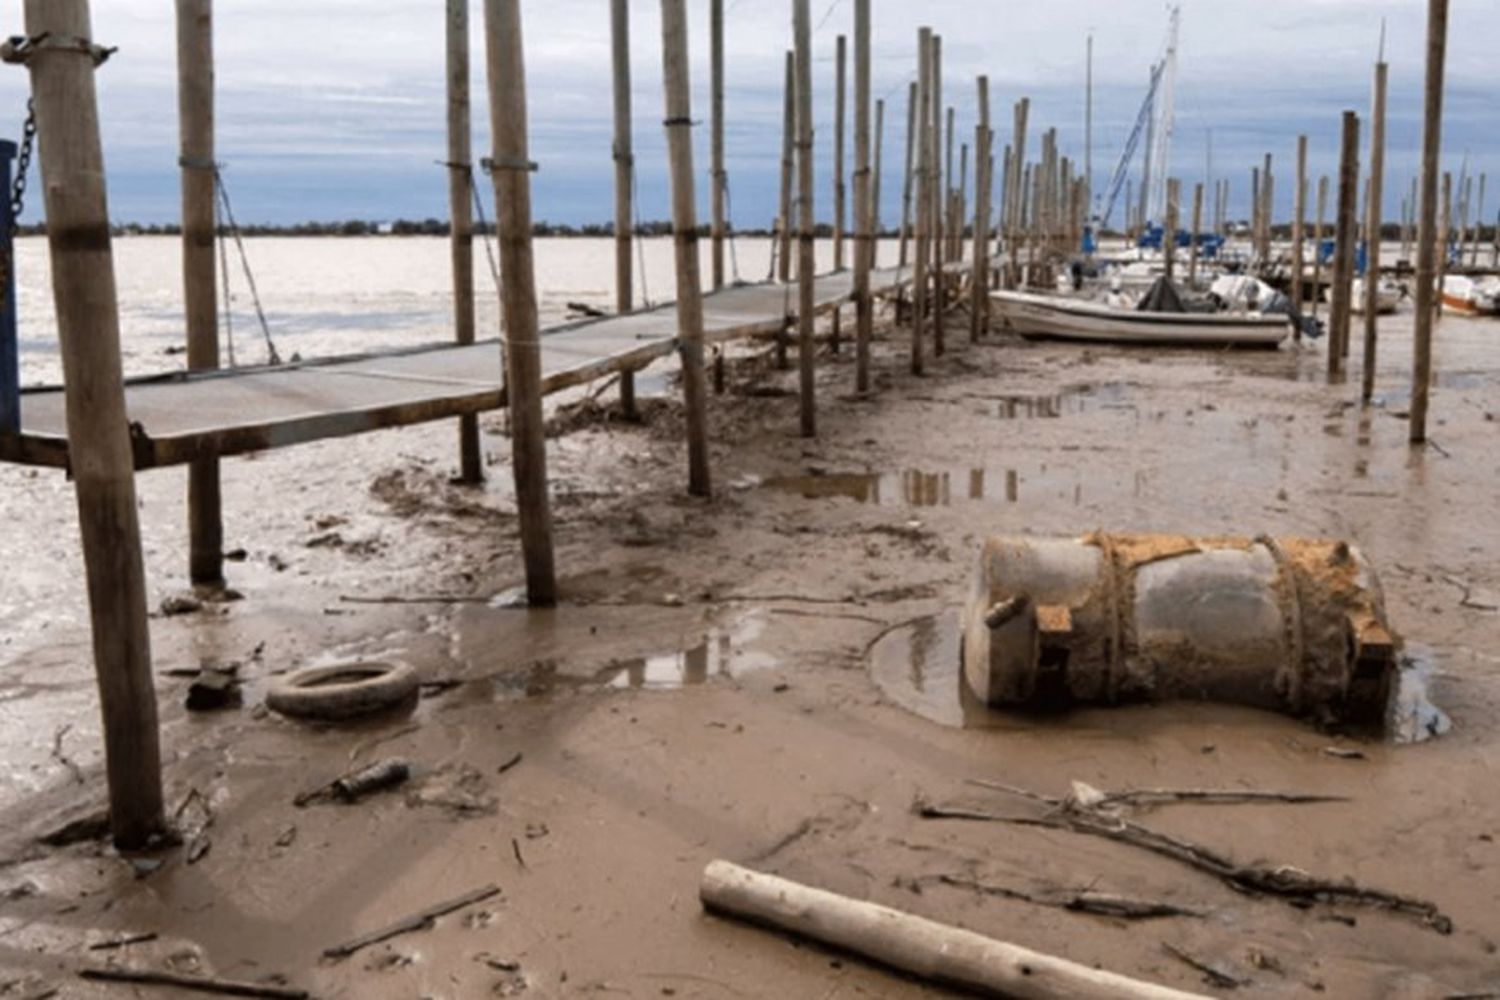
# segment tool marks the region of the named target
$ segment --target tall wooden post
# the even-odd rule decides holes
[[[455,341],[460,344],[473,344],[476,330],[473,266],[473,181],[470,98],[469,16],[467,0],[447,0],[446,35],[446,70],[450,245],[454,302]],[[484,478],[477,414],[459,417],[460,482],[471,485],[481,483]]]
[[[796,92],[795,55],[790,49],[785,54],[782,156],[780,166],[779,220],[779,248],[778,279],[784,283],[789,282],[791,262],[792,191],[795,156],[795,124]],[[779,367],[786,367],[785,339],[779,340],[778,359]]]
[[[115,843],[123,849],[141,848],[165,827],[159,740],[132,452],[120,354],[119,318],[93,66],[86,48],[37,48],[28,62],[38,128],[52,280],[64,376],[70,470],[74,480],[90,606],[94,661],[101,703],[111,826]],[[88,0],[25,0],[26,35],[92,42]]]
[[[1355,251],[1358,234],[1356,218],[1356,203],[1359,185],[1358,151],[1359,121],[1355,111],[1345,111],[1342,118],[1340,168],[1336,225],[1336,239],[1330,314],[1328,373],[1331,378],[1341,373],[1348,350],[1351,309],[1351,289]]]
[[[1010,221],[1008,236],[1010,263],[1007,288],[1015,288],[1019,282],[1020,269],[1019,254],[1022,228],[1024,224],[1024,204],[1026,185],[1024,175],[1025,154],[1029,98],[1022,97],[1015,106],[1014,113],[1012,152],[1011,188],[1008,211]]]
[[[812,71],[810,0],[794,0],[794,23],[796,74],[797,165],[799,208],[798,271],[799,290],[798,323],[800,389],[800,427],[803,437],[816,436],[816,350],[814,338],[815,246]]]
[[[1428,8],[1423,137],[1420,183],[1421,190],[1417,240],[1416,311],[1409,439],[1412,444],[1425,443],[1430,389],[1432,378],[1431,339],[1435,300],[1441,302],[1436,284],[1438,247],[1436,243],[1437,190],[1442,128],[1442,115],[1449,0],[1428,0]]]
[[[704,374],[703,317],[692,143],[687,17],[684,0],[662,0],[663,70],[666,114],[665,119],[670,167],[675,259],[676,263],[678,338],[687,429],[690,495],[708,497],[711,491],[706,425],[706,392]]]
[[[874,207],[872,192],[870,134],[871,49],[870,0],[854,0],[854,187],[856,242],[854,283],[856,303],[856,391],[863,394],[869,391],[870,342],[873,331],[874,304],[870,289],[870,276],[875,250],[873,221]]]
[[[921,375],[924,370],[923,345],[923,329],[931,299],[928,278],[930,259],[930,227],[931,201],[929,196],[932,167],[931,100],[932,33],[929,27],[921,27],[918,33],[917,127],[916,132],[918,146],[915,173],[916,192],[915,257],[913,276],[913,311],[910,367],[913,375]]]
[[[1317,201],[1314,234],[1314,265],[1312,317],[1317,318],[1322,297],[1322,249],[1329,185],[1329,178],[1325,175],[1319,178],[1317,194]]]
[[[1166,200],[1163,239],[1163,248],[1166,280],[1170,283],[1174,277],[1176,249],[1176,232],[1178,227],[1179,207],[1179,181],[1175,178],[1168,178],[1166,182]]]
[[[1300,311],[1303,307],[1304,281],[1304,256],[1306,200],[1306,171],[1308,140],[1306,134],[1298,136],[1296,151],[1296,187],[1294,193],[1294,214],[1292,224],[1292,254],[1291,295],[1294,309]]]
[[[1198,272],[1199,252],[1199,234],[1201,226],[1204,192],[1203,184],[1195,184],[1192,220],[1192,230],[1190,238],[1190,248],[1189,281],[1190,285],[1196,285]]]
[[[215,241],[214,84],[212,0],[176,0],[178,62],[183,271],[188,369],[210,370],[219,368]],[[214,456],[192,462],[188,476],[189,564],[191,581],[196,585],[219,586],[223,584],[223,535],[219,461]]]
[[[883,229],[881,216],[884,134],[885,103],[882,98],[874,101],[874,128],[872,182],[870,199],[871,207],[871,230],[872,234],[870,268],[874,269],[879,266],[879,256],[880,242]]]
[[[945,350],[946,277],[943,267],[944,259],[943,249],[945,229],[943,221],[944,207],[944,191],[942,161],[943,131],[942,38],[934,33],[931,39],[930,84],[929,100],[931,104],[929,125],[932,135],[932,147],[928,173],[928,191],[932,290],[931,297],[932,345],[934,358],[942,356]]]
[[[1261,215],[1262,223],[1262,258],[1270,265],[1272,258],[1272,238],[1274,210],[1274,181],[1272,171],[1273,158],[1271,153],[1265,153],[1261,187],[1262,207]]]
[[[634,177],[630,49],[628,0],[611,0],[612,74],[613,108],[614,216],[616,307],[617,314],[622,315],[632,312],[634,278],[632,261]],[[621,408],[626,419],[636,418],[633,371],[623,371],[620,377]],[[452,0],[461,3],[467,0]]]
[[[844,240],[846,228],[846,190],[844,160],[846,125],[845,116],[847,101],[846,85],[847,67],[847,38],[841,34],[836,38],[836,65],[834,129],[833,197],[834,205],[833,232],[834,269],[841,272],[844,268]],[[831,323],[830,350],[837,355],[841,346],[841,309],[836,306],[832,312]]]
[[[710,50],[711,104],[711,204],[712,276],[713,288],[717,290],[725,286],[726,180],[724,151],[725,55],[724,32],[724,0],[711,0],[710,17],[711,44]]]
[[[1479,177],[1479,191],[1475,219],[1475,227],[1473,232],[1470,262],[1471,267],[1478,267],[1479,250],[1481,241],[1481,234],[1484,227],[1484,212],[1486,196],[1487,174],[1481,173]]]
[[[505,335],[506,386],[512,434],[512,459],[528,600],[532,606],[547,607],[556,603],[556,586],[541,388],[541,359],[533,253],[529,147],[523,37],[519,0],[485,0],[487,57],[497,238],[502,278],[502,312]]]
[[[1377,359],[1377,307],[1381,254],[1380,250],[1383,201],[1386,93],[1387,89],[1387,65],[1384,61],[1376,63],[1373,88],[1369,178],[1366,225],[1366,264],[1364,276],[1364,348],[1362,378],[1362,401],[1367,404],[1372,400]]]
[[[1442,292],[1444,288],[1449,266],[1449,251],[1452,217],[1452,172],[1444,172],[1442,176],[1437,235],[1438,254],[1435,285],[1437,290],[1434,306],[1435,322],[1441,323],[1443,310],[1442,303]]]
[[[1265,267],[1265,261],[1262,252],[1262,224],[1261,213],[1263,206],[1263,200],[1261,194],[1261,180],[1259,167],[1251,167],[1251,198],[1250,235],[1253,253],[1260,267]]]
[[[912,208],[914,173],[914,158],[917,145],[917,104],[919,97],[919,84],[914,82],[909,85],[908,94],[908,107],[904,180],[902,198],[902,210],[898,259],[898,266],[904,268],[908,262],[908,246],[912,233]]]
[[[992,133],[990,125],[989,82],[987,75],[980,75],[977,80],[978,123],[976,127],[975,146],[976,179],[972,261],[970,327],[971,340],[977,340],[988,332],[989,276],[989,239],[991,208],[990,203],[992,172],[991,161]]]

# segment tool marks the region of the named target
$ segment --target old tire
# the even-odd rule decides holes
[[[283,715],[312,720],[340,720],[365,715],[395,707],[412,698],[418,690],[419,680],[412,666],[400,662],[358,661],[296,671],[280,680],[266,693],[267,706]]]

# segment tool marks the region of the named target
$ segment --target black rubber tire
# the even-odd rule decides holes
[[[282,678],[270,688],[265,699],[268,707],[284,715],[311,720],[343,720],[396,707],[416,695],[420,683],[415,670],[409,665],[397,662],[357,661],[297,671]]]

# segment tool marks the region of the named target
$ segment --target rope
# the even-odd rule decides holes
[[[637,248],[638,269],[642,295],[642,306],[649,310],[652,306],[647,279],[643,229],[640,217],[638,175],[633,157],[630,166],[631,199],[634,222],[632,236]]]
[[[468,167],[470,182],[470,188],[475,210],[479,230],[497,295],[501,294],[501,277],[490,235],[487,231],[488,227],[481,198],[477,186],[474,182],[474,176],[472,167]]]
[[[223,206],[225,220],[234,239],[244,273],[267,348],[270,365],[278,365],[282,362],[271,335],[255,280],[244,245],[241,232],[234,217],[226,186],[223,181],[221,170],[215,165],[214,172],[215,186]]]
[[[227,234],[223,219],[223,214],[217,198],[214,200],[215,224],[219,254],[219,268],[222,287],[223,309],[223,319],[229,368],[238,368],[234,343],[231,298],[230,274],[228,264],[228,247]]]

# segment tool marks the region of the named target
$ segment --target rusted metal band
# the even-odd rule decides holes
[[[481,160],[481,167],[488,174],[492,174],[498,171],[537,172],[539,168],[538,162],[514,158],[501,158],[497,159],[486,157]]]
[[[1268,551],[1276,564],[1278,572],[1277,592],[1289,649],[1288,667],[1283,679],[1287,701],[1293,712],[1301,712],[1303,695],[1304,651],[1303,619],[1295,572],[1285,552],[1271,535],[1261,535],[1254,540]]]

